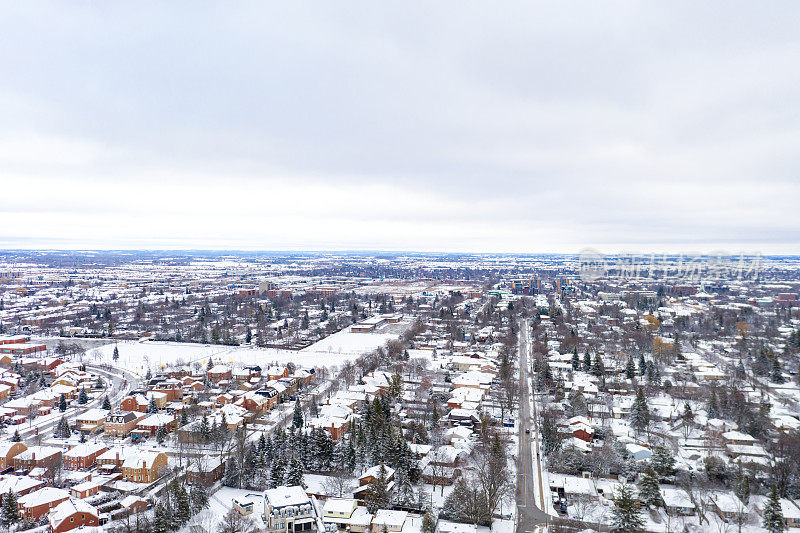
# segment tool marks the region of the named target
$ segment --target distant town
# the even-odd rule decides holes
[[[716,268],[662,278],[656,271],[587,272],[579,255],[467,254],[336,252],[103,252],[1,251],[0,256],[0,525],[15,531],[246,533],[259,531],[338,533],[520,533],[593,530],[743,532],[800,528],[800,257],[764,257],[742,277]],[[664,257],[666,270],[682,258]]]

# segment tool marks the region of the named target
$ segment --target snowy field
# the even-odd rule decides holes
[[[204,368],[210,358],[216,364],[225,364],[235,366],[246,364],[256,364],[263,367],[273,364],[284,364],[292,362],[299,367],[336,367],[385,345],[387,341],[399,338],[397,334],[371,333],[351,333],[348,328],[344,329],[300,351],[242,346],[209,345],[142,340],[138,341],[122,341],[88,350],[84,360],[90,363],[114,363],[112,358],[114,347],[118,346],[120,358],[115,364],[133,372],[144,375],[148,367],[154,370],[163,369],[170,365],[181,364],[195,365]]]

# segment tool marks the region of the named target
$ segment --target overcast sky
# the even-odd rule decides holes
[[[606,251],[748,251],[800,253],[800,4],[796,2],[597,2],[584,2],[195,2],[2,2],[0,21],[0,248],[84,248],[359,249],[499,252],[575,252],[587,245]]]

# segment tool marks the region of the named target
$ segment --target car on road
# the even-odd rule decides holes
[[[530,429],[528,428],[529,429],[525,429],[525,433],[528,434],[530,434]]]

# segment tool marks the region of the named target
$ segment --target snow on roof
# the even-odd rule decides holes
[[[81,458],[89,456],[96,453],[101,450],[106,449],[105,445],[97,443],[83,443],[85,444],[80,444],[74,447],[65,453],[65,457],[74,458]]]
[[[402,528],[408,516],[408,511],[402,511],[379,509],[376,512],[372,522],[373,525]]]
[[[356,499],[341,499],[333,498],[326,500],[323,511],[326,514],[330,513],[341,514],[351,514],[357,504]]]
[[[684,490],[679,488],[665,487],[660,489],[662,497],[667,507],[692,509],[696,508],[688,493]]]
[[[45,504],[48,504],[54,501],[71,497],[68,491],[62,489],[51,487],[45,487],[36,491],[35,491],[22,496],[17,500],[19,504],[24,507],[34,507]]]
[[[60,504],[50,511],[49,520],[54,531],[61,523],[75,513],[83,513],[90,514],[96,517],[100,516],[97,509],[82,499],[70,498]]]
[[[360,478],[363,479],[367,477],[379,478],[381,465],[376,465],[366,470]],[[387,465],[383,465],[387,479],[393,476],[395,472],[395,470]]]
[[[275,508],[307,504],[310,504],[310,498],[301,486],[293,486],[289,487],[281,486],[276,488],[265,491],[264,496],[268,504]]]

